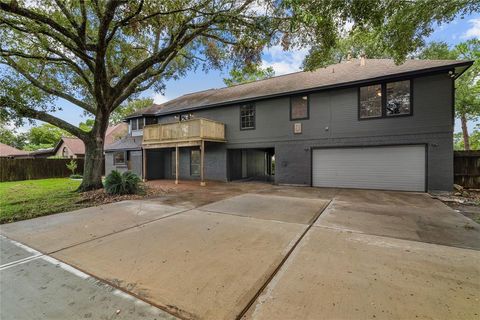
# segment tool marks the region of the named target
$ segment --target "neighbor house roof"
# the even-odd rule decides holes
[[[61,146],[62,142],[70,149],[70,151],[76,155],[81,155],[85,154],[85,146],[82,140],[78,139],[79,138],[66,137],[62,137],[60,141],[55,148],[55,152],[57,152],[58,148]]]
[[[230,104],[255,100],[265,98],[332,88],[348,86],[396,77],[406,76],[445,70],[454,70],[455,75],[459,75],[473,63],[473,61],[439,60],[408,60],[397,66],[392,59],[366,59],[365,65],[361,65],[359,58],[351,61],[332,65],[325,68],[321,68],[314,71],[298,72],[225,88],[207,90],[184,95],[162,104],[157,104],[132,114],[128,118],[169,114],[191,110]]]
[[[29,152],[17,149],[8,145],[1,143],[0,144],[0,157],[20,156],[25,156],[29,154]]]
[[[55,153],[56,153],[63,143],[76,155],[85,155],[85,146],[83,141],[77,138],[73,137],[62,137],[60,141],[57,144],[54,149]],[[128,124],[124,123],[121,123],[116,125],[108,127],[106,132],[105,139],[105,148],[106,148],[113,143],[119,138],[126,135],[128,128]]]
[[[29,155],[33,157],[39,156],[48,157],[46,156],[51,156],[55,155],[55,148],[48,148],[44,149],[40,149],[33,151],[29,152]]]

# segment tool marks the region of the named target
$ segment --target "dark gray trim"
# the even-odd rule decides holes
[[[452,128],[454,128],[455,122],[455,96],[456,92],[455,82],[455,78],[451,78],[451,91],[452,97],[451,95],[452,103]]]
[[[106,153],[110,153],[124,151],[140,151],[143,149],[140,147],[136,148],[126,148],[110,149],[105,149],[104,152]]]
[[[313,187],[313,150],[322,149],[337,149],[360,148],[367,148],[386,147],[390,147],[413,146],[418,146],[423,145],[425,149],[425,178],[424,176],[425,182],[425,188],[424,192],[428,192],[428,143],[405,143],[401,144],[384,144],[362,145],[356,145],[334,146],[310,147],[310,186]],[[373,189],[376,190],[383,190],[381,189]],[[414,192],[416,191],[411,191]]]

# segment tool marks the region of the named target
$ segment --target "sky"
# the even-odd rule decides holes
[[[156,103],[161,103],[175,98],[187,93],[214,88],[224,87],[223,78],[228,77],[228,70],[220,71],[216,70],[205,72],[200,69],[187,73],[183,79],[169,81],[166,83],[165,96],[151,91],[147,91],[142,94],[142,97],[152,97]],[[453,46],[463,41],[473,38],[480,38],[480,12],[466,16],[462,19],[458,18],[447,24],[444,24],[436,27],[434,32],[427,38],[427,42],[438,41],[443,41]],[[272,66],[276,75],[285,74],[300,71],[301,64],[307,52],[306,49],[298,51],[284,52],[278,45],[265,51],[262,58],[262,63],[264,67]],[[59,100],[58,105],[63,109],[55,115],[75,125],[86,120],[79,108],[63,100]],[[469,131],[472,131],[476,124],[480,124],[480,121],[469,123]],[[456,120],[455,131],[458,132],[461,130],[460,123]],[[25,131],[29,127],[24,127],[20,130]]]

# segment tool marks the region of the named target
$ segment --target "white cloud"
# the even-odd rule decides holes
[[[264,55],[265,57],[262,61],[262,68],[271,67],[275,70],[275,75],[279,75],[286,74],[294,72],[301,71],[301,65],[304,59],[308,52],[308,49],[304,49],[292,51],[283,51],[281,46],[277,45],[272,47],[265,50]]]
[[[476,18],[478,19],[472,19],[468,21],[471,25],[471,26],[462,36],[462,38],[466,39],[469,38],[480,38],[480,18]]]
[[[153,100],[154,98],[154,103],[157,104],[161,104],[166,102],[170,100],[170,99],[165,96],[161,94],[158,93],[154,95]]]

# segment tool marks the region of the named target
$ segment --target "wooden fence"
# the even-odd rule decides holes
[[[36,179],[51,178],[68,177],[71,173],[71,171],[67,169],[66,164],[72,160],[70,159],[50,159],[46,158],[24,159],[12,159],[0,158],[0,181],[12,181]],[[80,174],[83,172],[84,160],[82,159],[74,159],[77,163],[76,173]]]
[[[454,151],[454,182],[457,184],[467,188],[480,188],[480,151]]]

